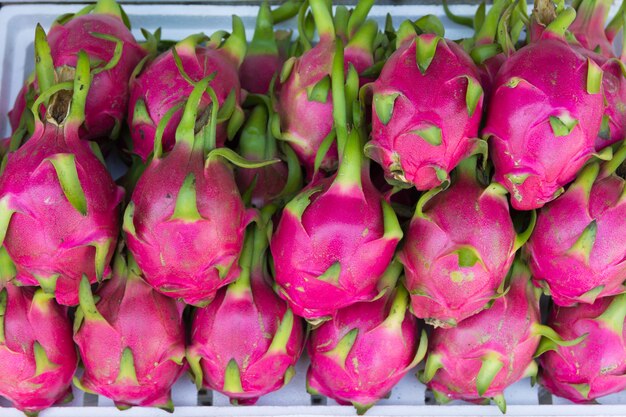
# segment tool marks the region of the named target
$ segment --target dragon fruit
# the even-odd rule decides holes
[[[458,178],[452,186],[444,191],[436,189],[423,195],[418,203],[399,257],[405,267],[406,285],[411,295],[413,313],[436,327],[452,327],[490,306],[494,299],[502,296],[505,288],[505,278],[512,264],[516,252],[527,240],[533,229],[533,220],[525,232],[517,236],[510,215],[505,189],[495,182],[486,187],[479,182],[475,156],[462,161],[457,170]]]
[[[260,208],[281,198],[293,194],[301,189],[302,175],[298,159],[288,144],[282,142],[280,148],[284,153],[283,161],[263,167],[254,169],[238,169],[235,176],[238,187],[245,200],[249,199],[253,206]],[[270,126],[272,107],[267,96],[251,96],[248,100],[257,99],[261,102],[253,108],[241,132],[238,151],[241,156],[249,160],[269,160],[279,156],[279,148]]]
[[[170,298],[160,294],[142,280],[140,272],[132,256],[128,256],[128,263],[120,252],[115,259],[113,277],[93,295],[88,280],[82,279],[80,289],[80,301],[74,324],[74,340],[79,350],[85,371],[80,379],[75,379],[75,384],[84,391],[105,396],[112,399],[118,408],[125,409],[131,406],[154,406],[173,411],[170,389],[173,384],[186,369],[185,356],[185,332],[182,317],[183,305]]]
[[[611,41],[609,40],[605,31],[605,24],[612,4],[612,0],[578,0],[576,7],[576,18],[569,27],[569,31],[575,38],[578,43],[585,49],[596,52],[607,58],[611,58],[615,56],[615,52]]]
[[[312,331],[307,347],[311,362],[307,376],[307,390],[313,394],[321,394],[334,399],[341,404],[352,404],[361,415],[382,398],[414,367],[422,360],[426,353],[427,339],[425,331],[419,336],[418,321],[408,312],[409,294],[400,284],[395,290],[391,289],[382,297],[374,301],[357,303],[339,311],[333,320],[325,323]],[[401,273],[401,265],[393,264],[386,273],[397,276]]]
[[[604,109],[602,78],[602,70],[592,59],[586,59],[566,42],[562,33],[576,16],[572,8],[565,9],[550,23],[544,27],[540,19],[549,14],[536,6],[533,16],[535,27],[539,27],[530,44],[517,51],[504,63],[497,75],[483,133],[490,141],[490,152],[495,168],[494,179],[504,185],[511,194],[511,203],[517,210],[529,210],[539,208],[559,195],[564,185],[573,180],[578,170],[591,158],[594,151],[594,143],[599,133]]]
[[[538,367],[533,358],[543,336],[561,345],[577,344],[579,340],[565,342],[550,328],[541,324],[539,305],[540,292],[531,284],[528,268],[519,261],[515,261],[511,271],[511,285],[508,293],[495,300],[492,307],[462,322],[455,328],[436,328],[431,334],[428,355],[424,371],[420,374],[420,378],[433,392],[438,402],[444,403],[457,399],[480,403],[494,401],[504,414],[506,407],[503,391],[510,385],[525,377],[536,377]]]
[[[215,45],[220,39],[210,39],[210,45],[201,45],[207,39],[204,34],[191,35],[178,43],[141,69],[138,75],[131,79],[130,98],[128,109],[128,117],[132,140],[132,152],[146,161],[153,150],[158,135],[164,151],[169,152],[174,146],[177,126],[180,122],[185,101],[193,89],[194,83],[212,74],[211,86],[215,92],[221,109],[220,120],[217,129],[217,146],[223,146],[227,138],[232,138],[240,127],[244,117],[240,105],[242,98],[238,74],[238,70],[246,51],[245,31],[240,18],[233,15],[232,32],[226,41],[218,49]],[[199,104],[199,113],[207,114],[212,99],[206,93]]]
[[[577,303],[593,303],[596,298],[618,294],[624,291],[623,282],[626,275],[626,243],[622,237],[626,231],[623,220],[626,215],[626,193],[625,180],[613,173],[626,158],[626,145],[623,145],[611,160],[601,165],[596,162],[587,165],[581,172],[575,182],[570,185],[566,193],[540,210],[535,233],[531,236],[525,249],[530,259],[530,265],[536,285],[544,287],[558,306],[571,306]]]
[[[597,398],[626,389],[626,333],[624,329],[626,322],[626,294],[599,299],[593,304],[584,304],[574,307],[554,307],[547,322],[564,338],[583,338],[582,342],[573,346],[559,346],[547,340],[540,345],[540,351],[544,352],[539,359],[541,369],[539,381],[552,393],[578,403],[587,403]]]
[[[280,84],[275,108],[280,117],[280,132],[276,132],[276,136],[290,143],[311,178],[314,169],[316,156],[325,139],[332,134],[333,122],[333,105],[331,97],[331,75],[336,45],[336,29],[327,3],[323,0],[309,0],[319,34],[320,40],[316,46],[307,50],[298,58],[292,58],[286,61],[280,75]],[[344,55],[346,68],[352,65],[359,74],[373,64],[372,52],[377,26],[373,21],[365,21],[366,16],[373,4],[372,0],[360,1],[347,22],[346,35],[342,41],[347,42]],[[333,143],[328,150],[321,164],[322,170],[329,171],[335,170],[338,160],[337,147]],[[305,41],[307,36],[301,36]]]
[[[260,6],[253,38],[247,49],[246,55],[239,69],[239,76],[242,88],[253,94],[266,94],[269,92],[271,83],[274,77],[281,69],[285,59],[280,55],[273,27],[273,23],[272,14],[268,3],[265,0]]]
[[[95,66],[92,70],[92,83],[85,107],[85,120],[78,133],[82,139],[91,140],[116,139],[126,115],[129,94],[128,81],[136,66],[146,56],[147,51],[137,43],[127,26],[128,22],[120,6],[113,0],[98,0],[97,4],[88,6],[75,14],[63,15],[54,22],[48,34],[49,54],[46,63],[39,68],[44,69],[44,73],[37,72],[36,81],[25,85],[17,100],[11,115],[12,124],[15,130],[15,122],[20,120],[32,103],[25,99],[33,88],[36,96],[43,93],[56,82],[70,81],[75,77],[78,53],[83,50]]]
[[[622,61],[626,58],[626,49],[620,58],[616,57],[613,49],[612,42],[608,40],[604,26],[612,1],[602,0],[581,0],[577,8],[577,15],[569,30],[580,44],[573,44],[573,48],[584,56],[593,60],[603,71],[602,81],[606,104],[605,113],[603,117],[600,133],[596,139],[595,150],[599,151],[626,138],[626,78]]]
[[[270,245],[273,258],[279,295],[286,300],[296,314],[315,324],[333,317],[337,310],[359,301],[371,301],[381,292],[377,286],[379,279],[391,261],[396,247],[403,234],[391,205],[384,200],[369,178],[369,168],[363,160],[360,127],[355,125],[348,134],[348,116],[353,114],[345,108],[356,101],[358,77],[355,70],[351,69],[348,74],[348,98],[344,93],[344,73],[341,41],[338,39],[331,80],[332,84],[335,128],[337,132],[339,154],[343,155],[338,172],[329,178],[318,178],[306,187],[286,205]]]
[[[267,232],[261,228],[248,230],[240,261],[241,271],[236,281],[219,291],[215,299],[208,307],[196,310],[193,318],[191,340],[187,355],[199,389],[204,384],[207,388],[218,391],[230,397],[232,404],[254,404],[259,397],[279,389],[288,383],[295,373],[295,366],[304,347],[304,324],[272,290],[265,253],[267,246]],[[269,216],[266,211],[265,222]]]
[[[40,411],[55,404],[72,399],[71,381],[77,366],[77,358],[71,335],[71,326],[66,310],[58,305],[51,296],[40,289],[22,288],[9,284],[0,293],[0,366],[3,371],[0,377],[0,395],[10,400],[13,406],[34,417]]]
[[[54,293],[58,302],[65,305],[77,305],[80,279],[85,274],[91,283],[110,276],[109,263],[117,241],[119,224],[119,206],[124,194],[123,190],[115,185],[103,162],[98,147],[80,139],[79,128],[83,124],[85,104],[92,82],[87,54],[80,52],[74,81],[56,84],[40,95],[33,107],[33,113],[49,98],[44,123],[36,113],[35,131],[27,143],[16,151],[8,154],[3,174],[0,178],[0,238],[17,269],[17,281],[27,285],[41,285],[46,292]],[[36,51],[45,51],[45,34],[39,26],[36,38]],[[45,62],[47,58],[42,57],[38,62]]]
[[[206,305],[215,295],[217,289],[235,280],[239,273],[237,262],[244,240],[244,230],[254,216],[254,210],[246,210],[236,185],[231,167],[225,162],[224,158],[241,165],[255,168],[267,165],[268,161],[248,162],[227,148],[215,148],[218,114],[218,100],[214,91],[209,86],[210,76],[195,84],[177,128],[174,148],[164,156],[158,135],[153,158],[138,182],[124,216],[124,229],[128,246],[144,275],[144,279],[160,292],[171,297],[183,299],[186,303],[198,306]],[[212,98],[208,121],[198,120],[199,105],[206,89]]]
[[[378,79],[365,87],[368,94],[372,96],[372,129],[371,140],[365,147],[366,154],[383,167],[388,181],[403,186],[414,186],[419,190],[427,190],[447,181],[449,172],[463,159],[486,147],[485,143],[477,137],[482,113],[483,95],[478,69],[464,50],[456,43],[443,39],[442,25],[438,33],[416,33],[413,22],[405,21],[398,31],[396,52],[387,60]],[[431,94],[421,94],[428,89]]]

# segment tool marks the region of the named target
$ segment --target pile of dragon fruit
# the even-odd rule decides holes
[[[395,26],[390,15],[383,28],[367,17],[374,0],[334,8],[325,0],[289,1],[273,9],[261,4],[252,40],[247,40],[241,18],[232,17],[232,30],[171,41],[144,30],[145,41],[133,38],[127,16],[114,0],[101,0],[73,14],[60,16],[46,33],[40,25],[34,31],[35,71],[26,82],[9,116],[13,135],[2,142],[0,204],[0,394],[29,416],[72,397],[72,386],[110,398],[118,407],[153,406],[172,411],[171,386],[187,372],[200,388],[222,392],[235,404],[249,404],[289,383],[302,354],[308,355],[307,390],[366,411],[413,371],[441,403],[457,400],[495,404],[505,413],[505,388],[527,376],[556,395],[581,404],[626,389],[626,163],[626,52],[615,52],[626,19],[626,5],[608,22],[611,0],[577,0],[573,6],[538,0],[530,14],[524,0],[495,0],[491,7],[479,6],[474,17],[448,15],[452,21],[475,28],[472,38],[447,40],[442,23],[431,15]],[[124,176],[114,181],[104,161],[119,158],[129,166]],[[273,25],[290,19],[298,32],[276,30]]]

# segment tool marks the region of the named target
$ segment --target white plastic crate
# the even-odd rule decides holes
[[[309,360],[305,357],[298,363],[296,376],[285,388],[261,398],[255,406],[231,406],[227,397],[215,392],[198,393],[190,378],[183,376],[173,387],[174,417],[226,416],[301,416],[356,415],[352,407],[340,406],[331,399],[310,396],[305,390],[305,378]],[[36,24],[41,23],[47,30],[57,16],[79,10],[83,5],[15,4],[0,8],[0,138],[10,134],[7,115],[24,80],[34,68],[33,38]],[[164,39],[181,39],[190,34],[203,31],[208,34],[220,29],[230,29],[232,13],[241,16],[247,29],[247,37],[251,38],[257,11],[257,6],[227,5],[159,5],[142,4],[124,6],[133,26],[133,33],[141,39],[140,27],[152,31],[161,26]],[[601,399],[597,405],[574,405],[568,401],[552,396],[538,386],[531,387],[529,379],[524,379],[510,387],[505,393],[508,416],[584,416],[589,417],[612,416],[626,416],[626,391]],[[393,390],[390,396],[368,411],[367,416],[501,416],[497,406],[482,406],[470,405],[459,401],[445,406],[437,406],[424,385],[419,382],[412,370]],[[166,411],[136,407],[122,412],[117,410],[109,399],[88,394],[74,388],[74,400],[68,404],[43,411],[40,417],[106,417],[117,416],[130,417],[167,416]],[[375,6],[369,15],[383,25],[386,13],[391,13],[397,26],[402,20],[432,14],[439,16],[446,27],[446,37],[455,39],[470,35],[469,29],[458,26],[446,19],[441,6],[425,5],[399,5],[395,6]],[[22,417],[22,412],[8,407],[8,403],[0,399],[0,417]],[[452,8],[457,13],[471,16],[476,6],[459,5]],[[614,5],[612,15],[618,11]],[[290,27],[289,22],[280,27]]]

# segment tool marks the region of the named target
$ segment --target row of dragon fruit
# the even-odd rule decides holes
[[[289,1],[277,7],[261,4],[251,42],[239,17],[232,17],[232,31],[193,35],[175,42],[144,30],[145,42],[134,39],[128,17],[114,0],[101,0],[73,14],[60,16],[46,33],[40,25],[34,31],[35,71],[26,82],[9,116],[13,135],[4,140],[0,182],[0,394],[29,416],[71,397],[73,386],[112,399],[120,409],[148,405],[172,411],[171,386],[187,372],[198,386],[226,394],[234,404],[254,404],[257,399],[288,384],[302,353],[308,354],[307,390],[366,411],[423,361],[417,376],[442,404],[457,399],[506,407],[504,389],[525,377],[574,402],[585,403],[626,388],[626,294],[626,189],[623,178],[626,155],[626,52],[619,56],[613,45],[626,19],[626,6],[609,21],[610,0],[577,0],[573,6],[538,0],[531,14],[524,0],[495,0],[492,6],[479,5],[475,16],[456,16],[445,6],[449,20],[475,28],[473,36],[460,40],[445,39],[442,21],[430,15],[395,26],[391,15],[382,26],[367,17],[374,0],[333,8],[326,0]],[[114,154],[128,164],[128,172],[115,183],[104,162]],[[274,24],[291,19],[298,33],[274,29]],[[542,322],[540,296],[551,308]]]

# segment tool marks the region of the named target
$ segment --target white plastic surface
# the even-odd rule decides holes
[[[190,379],[185,376],[178,381],[173,390],[173,400],[176,407],[174,417],[225,416],[301,416],[356,415],[352,407],[339,406],[332,400],[324,398],[312,398],[305,390],[307,359],[303,358],[297,368],[297,373],[289,385],[279,391],[261,398],[256,406],[232,407],[225,396],[215,392],[198,394]],[[40,23],[47,29],[57,16],[78,10],[83,6],[77,5],[24,4],[6,6],[0,9],[0,138],[10,134],[7,115],[24,80],[33,69],[33,38],[36,24]],[[139,29],[143,27],[151,31],[161,26],[164,39],[179,39],[196,32],[212,33],[219,29],[230,29],[232,13],[241,16],[251,38],[257,11],[256,6],[166,5],[129,5],[124,7],[130,17],[135,35],[142,38]],[[626,416],[626,392],[609,396],[601,400],[599,405],[573,405],[568,401],[554,397],[537,386],[531,388],[529,379],[525,379],[513,385],[505,393],[508,405],[507,416]],[[495,405],[479,406],[458,402],[451,405],[437,406],[430,394],[411,371],[393,390],[389,398],[382,401],[368,412],[366,416],[501,416],[500,412]],[[165,411],[136,407],[123,412],[118,411],[108,399],[83,393],[74,388],[74,400],[69,404],[44,411],[40,417],[107,417],[116,416],[131,417],[168,416]],[[445,18],[441,6],[374,6],[370,16],[383,24],[387,12],[391,13],[397,26],[402,20],[432,14],[439,16],[444,23],[447,37],[454,39],[469,35],[469,30],[454,24]],[[22,417],[23,413],[8,407],[8,403],[0,401],[0,417]],[[457,14],[473,15],[474,6],[459,5],[453,8]],[[618,10],[614,5],[612,15]]]

